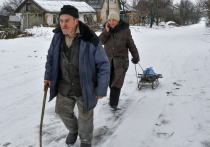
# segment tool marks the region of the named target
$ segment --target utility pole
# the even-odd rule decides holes
[[[107,0],[107,18],[109,14],[109,0]]]

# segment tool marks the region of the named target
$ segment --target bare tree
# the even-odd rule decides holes
[[[169,13],[168,12],[167,17],[165,21],[167,21],[171,20],[176,22],[177,24],[182,25],[188,24],[190,23],[194,24],[199,22],[201,17],[202,12],[201,11],[202,1],[204,0],[198,0],[196,4],[194,4],[188,0],[181,0],[181,2],[172,7],[176,7],[176,10],[178,7],[179,13],[173,13],[175,12],[171,13]]]
[[[138,10],[139,12],[140,17],[139,15],[140,19],[141,18],[142,25],[145,26],[145,20],[147,17],[149,13],[149,12],[148,8],[144,7],[146,6],[146,1],[145,0],[141,0],[141,2],[138,2],[138,3],[134,8]]]
[[[206,13],[207,17],[207,21],[206,26],[210,27],[210,0],[205,0],[203,3],[204,12],[205,10],[207,14]]]
[[[142,16],[142,18],[147,18],[145,17],[150,16],[151,20],[150,28],[151,27],[152,27],[154,21],[158,26],[159,20],[160,18],[164,18],[165,17],[167,12],[167,8],[170,3],[170,0],[140,0],[136,7],[135,8],[139,11]]]
[[[156,25],[158,25],[160,19],[161,20],[166,22],[167,21],[174,21],[180,25],[190,24],[189,23],[189,22],[194,24],[199,22],[201,17],[201,5],[203,5],[204,4],[200,2],[203,1],[207,2],[206,3],[205,9],[206,9],[210,10],[209,5],[210,7],[210,0],[199,0],[198,1],[195,6],[190,0],[180,0],[182,1],[178,4],[174,6],[171,1],[173,0],[140,0],[136,7],[135,8],[139,11],[142,18],[142,24],[144,23],[144,19],[145,19],[149,16],[151,20],[150,28],[151,27],[152,27],[153,22],[156,22]],[[210,15],[210,11],[207,12],[209,12],[208,14]],[[178,10],[179,12],[176,11]]]
[[[170,0],[156,0],[155,15],[156,25],[158,25],[159,21],[159,19],[163,18],[161,19],[164,20],[165,19],[167,15],[170,11],[169,7],[168,7],[171,2]]]
[[[179,7],[180,15],[183,21],[183,25],[185,25],[187,23],[188,25],[190,18],[190,16],[192,16],[194,10],[194,6],[192,2],[188,0],[181,0],[180,3]]]
[[[14,13],[14,10],[25,0],[8,0],[8,1],[3,3],[3,5],[2,9],[6,11],[8,15],[10,15]]]
[[[200,4],[200,2],[197,2],[194,6],[193,12],[190,17],[190,21],[194,24],[198,23],[199,22],[202,15],[202,8]]]

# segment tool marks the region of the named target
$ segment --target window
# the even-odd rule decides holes
[[[84,14],[84,22],[87,22],[87,16],[88,15]]]
[[[56,15],[54,13],[53,18],[53,24],[56,24]]]
[[[32,11],[31,10],[31,3],[26,3],[26,12]]]
[[[109,3],[114,3],[114,0],[109,0]],[[105,1],[108,2],[108,0]],[[116,2],[116,0],[115,0],[115,4]]]

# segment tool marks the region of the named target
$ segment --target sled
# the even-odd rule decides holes
[[[138,75],[139,80],[138,85],[138,89],[141,90],[143,86],[144,87],[150,86],[153,88],[151,89],[156,89],[158,87],[159,83],[160,83],[158,79],[160,78],[164,78],[162,76],[162,74],[149,75],[139,74]]]

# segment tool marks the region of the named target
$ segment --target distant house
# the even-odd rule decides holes
[[[125,14],[126,16],[122,15],[124,14],[123,7],[123,5],[121,5],[120,0],[109,0],[109,13],[112,12],[116,12],[121,15],[121,18],[124,19],[128,19],[127,21],[131,23],[136,22],[137,22],[137,19],[138,11],[130,6],[126,4],[124,6]],[[108,0],[73,0],[76,1],[83,1],[87,3],[97,11],[97,22],[101,23],[105,23],[108,19]]]
[[[87,3],[97,11],[97,22],[100,23],[105,23],[107,21],[108,17],[108,0],[72,0],[75,1],[81,2],[82,1]],[[113,12],[118,12],[116,13],[120,14],[120,0],[109,0],[109,13],[115,11]]]
[[[130,24],[134,24],[139,23],[140,19],[138,18],[140,18],[139,13],[140,12],[127,4],[123,5],[125,6],[121,5],[120,15],[121,13],[121,18],[130,23]]]
[[[105,23],[108,19],[108,8],[107,10],[108,6],[108,0],[103,0],[103,2],[101,6],[101,9],[98,9],[97,11],[100,15],[99,14],[101,21],[101,23]],[[120,0],[109,0],[109,13],[112,12],[118,12],[116,13],[120,14],[120,10],[121,8],[120,4]]]
[[[64,5],[71,5],[77,8],[79,12],[79,17],[82,22],[87,23],[91,23],[97,20],[96,11],[92,7],[85,2],[65,1],[50,1],[30,0],[25,0],[18,6],[14,12],[15,12],[16,16],[18,16],[21,18],[20,29],[23,30],[27,28],[32,28],[33,26],[37,26],[41,25],[46,26],[56,26],[59,22],[59,14],[60,10],[63,6]]]
[[[18,16],[9,16],[9,25],[14,26],[19,29],[20,29],[21,23],[21,18]]]

